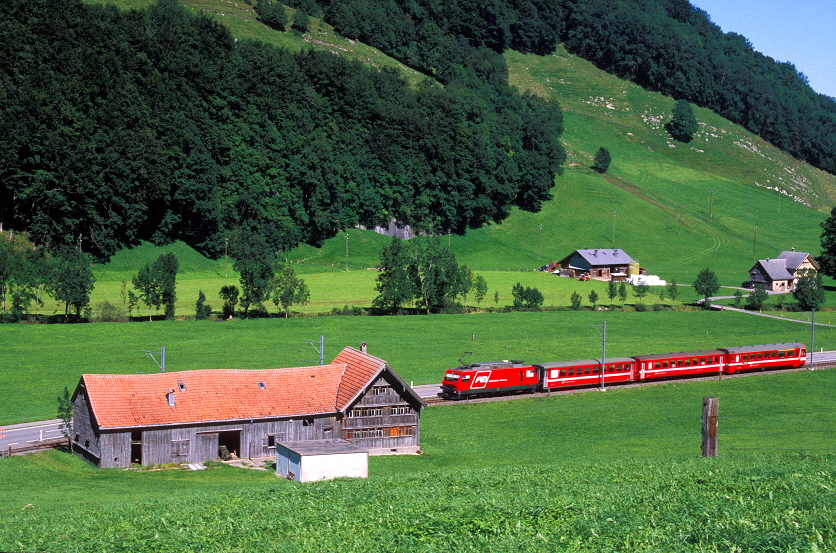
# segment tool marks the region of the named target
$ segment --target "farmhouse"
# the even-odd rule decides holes
[[[634,260],[621,249],[581,249],[574,252],[553,265],[555,270],[559,270],[560,276],[569,276],[575,278],[589,278],[610,281],[625,281],[629,274],[645,274],[646,270],[640,269]]]
[[[753,288],[759,284],[769,291],[783,292],[794,290],[798,279],[807,271],[817,271],[821,268],[810,254],[803,252],[796,252],[794,248],[790,251],[783,251],[775,258],[768,258],[764,260],[759,260],[749,271],[749,285]]]
[[[74,393],[73,446],[79,455],[99,467],[128,467],[132,464],[192,463],[218,459],[222,451],[241,458],[275,457],[277,444],[287,442],[342,440],[372,455],[418,453],[420,443],[420,409],[426,405],[385,361],[348,346],[329,365],[309,367],[257,370],[212,369],[150,374],[83,374]]]

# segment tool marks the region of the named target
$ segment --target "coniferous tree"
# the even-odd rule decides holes
[[[672,116],[672,120],[666,124],[666,128],[670,134],[675,140],[686,143],[691,141],[698,128],[698,124],[693,112],[691,104],[686,100],[680,99],[676,103],[673,109]]]

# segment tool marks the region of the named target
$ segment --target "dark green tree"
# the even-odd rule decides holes
[[[233,285],[227,285],[220,287],[219,296],[224,302],[222,309],[222,315],[224,319],[228,319],[234,316],[235,310],[239,297],[239,291],[237,287]]]
[[[739,307],[742,301],[743,296],[743,292],[740,289],[736,290],[734,295],[733,306],[735,307]]]
[[[570,298],[571,309],[576,311],[581,309],[582,303],[582,296],[576,291],[574,291]]]
[[[275,0],[257,0],[254,9],[261,22],[275,30],[284,31],[288,21],[288,19],[282,3]]]
[[[691,141],[698,128],[698,124],[693,112],[691,104],[686,100],[680,99],[676,103],[673,109],[672,116],[672,120],[665,125],[666,129],[675,140],[686,143]]]
[[[613,307],[613,303],[618,294],[617,286],[615,282],[611,280],[608,282],[607,295],[610,300],[611,307]]]
[[[667,294],[670,299],[672,303],[676,301],[678,297],[679,293],[679,289],[675,278],[668,282],[666,286],[667,290]]]
[[[235,260],[233,266],[239,274],[242,291],[240,302],[243,308],[243,316],[246,317],[251,306],[263,311],[263,304],[269,297],[271,284],[274,277],[274,255],[268,246],[264,236],[249,230],[239,230],[234,233],[230,245]]]
[[[592,305],[593,310],[597,310],[597,303],[599,299],[599,295],[598,294],[595,290],[591,290],[589,293],[588,298],[590,302]]]
[[[531,287],[523,287],[521,283],[517,282],[512,288],[513,304],[515,308],[531,308],[535,309],[540,307],[545,299],[542,294],[537,288]]]
[[[89,296],[93,289],[96,278],[91,269],[88,256],[75,248],[68,246],[61,246],[57,250],[51,264],[52,268],[49,281],[49,289],[53,297],[57,300],[65,303],[65,320],[67,320],[70,307],[75,311],[76,317],[80,316],[81,310],[88,305],[90,300]]]
[[[596,153],[594,157],[592,168],[596,171],[600,173],[606,173],[611,163],[611,156],[608,150],[604,147],[600,147]]]
[[[285,318],[289,317],[290,307],[294,305],[304,305],[310,300],[310,292],[304,280],[296,276],[295,272],[290,264],[286,264],[276,275],[272,284],[272,298],[273,302],[278,308],[279,304],[285,312]]]
[[[148,307],[148,313],[149,321],[152,320],[151,310],[152,306],[158,312],[163,302],[158,280],[152,264],[146,263],[132,279],[133,285],[138,294],[138,296]]]
[[[304,8],[296,8],[293,18],[292,25],[293,29],[297,30],[301,32],[307,32],[310,28],[310,18]]]
[[[211,317],[212,309],[210,304],[206,303],[206,297],[202,290],[199,290],[199,294],[195,306],[195,320],[206,320]]]
[[[836,207],[834,207],[826,220],[821,223],[822,231],[820,238],[821,244],[821,253],[816,258],[823,273],[832,278],[836,278]]]
[[[817,271],[811,270],[807,270],[802,273],[797,282],[793,295],[802,311],[808,311],[819,308],[825,301],[825,293],[822,284],[821,276]]]
[[[387,310],[396,315],[400,309],[414,300],[418,289],[418,269],[416,256],[412,253],[410,243],[393,236],[389,244],[381,250],[379,269],[375,287],[378,293],[372,302],[372,307]]]
[[[69,448],[72,453],[73,449],[73,442],[74,434],[73,429],[74,407],[71,395],[65,385],[62,396],[57,397],[58,408],[57,409],[57,417],[60,421],[59,428],[63,437],[67,439]]]
[[[485,277],[479,274],[475,278],[474,284],[475,290],[475,298],[477,302],[477,307],[480,303],[485,297],[487,293],[488,289],[488,285]]]
[[[649,291],[649,285],[642,281],[632,285],[633,291],[633,295],[641,301],[645,297]]]
[[[693,286],[698,295],[703,297],[702,307],[707,310],[710,305],[710,297],[714,295],[720,288],[718,279],[714,272],[708,268],[704,268],[697,276],[697,277],[693,283]]]
[[[176,275],[179,268],[179,264],[176,255],[170,251],[159,256],[152,266],[153,279],[155,279],[161,304],[165,309],[165,318],[169,320],[173,319],[175,314],[176,292]]]
[[[768,293],[762,284],[757,284],[747,297],[746,303],[748,307],[753,310],[760,310],[768,297]]]
[[[618,295],[621,301],[622,307],[623,307],[628,295],[627,292],[626,283],[622,281],[619,285],[618,291]]]

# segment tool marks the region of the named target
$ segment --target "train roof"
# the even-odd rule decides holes
[[[490,369],[526,367],[531,366],[520,360],[504,360],[500,361],[496,361],[476,362],[447,370],[466,371],[474,371]]]
[[[540,363],[535,364],[535,366],[545,369],[566,368],[580,366],[592,366],[601,364],[600,358],[596,359],[576,360],[558,362]],[[605,364],[622,363],[632,363],[636,360],[630,357],[612,357],[610,358],[605,358]]]
[[[806,348],[806,344],[795,342],[793,343],[784,343],[749,346],[745,346],[729,348],[721,348],[729,353],[745,353],[776,350],[782,350],[800,348]]]
[[[686,352],[673,352],[656,354],[640,355],[635,356],[636,359],[647,360],[651,360],[673,358],[680,358],[695,357],[719,355],[726,353],[726,350],[717,349],[713,350],[702,350]]]

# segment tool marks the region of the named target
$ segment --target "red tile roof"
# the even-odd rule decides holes
[[[234,370],[220,369],[144,374],[84,374],[81,380],[90,402],[95,419],[101,428],[113,428],[282,417],[334,413],[348,407],[386,365],[385,361],[346,347],[331,364],[323,366],[258,370]],[[169,405],[167,393],[173,393],[174,405]]]

